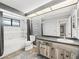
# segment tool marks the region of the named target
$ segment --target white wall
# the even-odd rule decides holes
[[[41,22],[42,18],[41,20],[42,16],[38,16],[36,17],[35,17],[31,19],[32,21],[32,30],[33,28],[32,32],[33,30],[33,35],[37,36],[41,36]]]
[[[60,36],[60,24],[62,23],[66,23],[66,35],[67,37],[71,37],[71,17],[67,15],[63,15],[65,16],[61,15],[63,16],[59,15],[61,14],[53,16],[53,12],[51,12],[46,14],[45,14],[41,16],[39,16],[32,18],[33,24],[33,32],[35,33],[39,33],[41,29],[41,21],[44,21],[42,22],[43,24],[43,35],[56,36]],[[40,25],[39,26],[39,24],[40,24]]]
[[[44,21],[43,28],[44,26],[43,30],[43,34],[46,35],[59,36],[60,36],[60,25],[59,21],[63,22],[64,20],[66,24],[66,35],[67,37],[71,37],[71,17],[70,19],[71,14],[74,9],[74,6],[70,6],[70,7],[63,8],[58,10],[49,12],[41,15],[42,16],[37,16],[33,18],[32,19],[32,20],[36,20],[37,21],[38,20],[38,22],[34,22],[37,23],[39,22],[39,20],[44,20]],[[36,27],[39,29],[40,29],[40,27]],[[47,20],[48,20],[48,21],[47,22]]]
[[[71,34],[72,34],[72,37],[74,37],[76,38],[79,37],[79,30],[77,29],[78,24],[77,24],[77,10],[76,9],[73,9],[71,12],[73,13],[66,17],[65,17],[66,15],[62,17],[61,16],[53,17],[53,16],[51,16],[52,15],[52,13],[50,13],[46,15],[43,18],[45,21],[48,20],[47,22],[44,23],[44,26],[43,26],[44,28],[43,28],[43,33],[44,33],[44,35],[60,36],[60,25],[61,23],[66,23],[66,35],[67,37],[71,37]],[[74,20],[72,20],[72,22],[75,22],[75,28],[72,28],[72,33],[71,33],[71,16]],[[74,18],[73,17],[74,17]],[[46,20],[45,19],[46,19]],[[46,23],[46,24],[45,23]],[[73,26],[73,25],[72,26]]]
[[[70,18],[66,17],[68,18],[61,18],[59,19],[55,18],[57,19],[53,18],[55,19],[51,18],[48,20],[44,20],[43,25],[43,34],[45,35],[56,36],[60,36],[60,24],[65,23],[66,23],[66,35],[67,37],[71,37],[71,24],[70,20],[71,22]]]
[[[25,17],[21,17],[15,16],[10,14],[10,17],[9,15],[4,13],[3,16],[4,17],[6,17],[20,20],[20,27],[9,26],[5,26],[3,27],[4,29],[4,53],[2,57],[7,55],[20,49],[25,47],[25,42],[27,39],[25,41],[25,36],[27,36],[27,31],[26,18]]]
[[[44,20],[43,23],[43,35],[56,36],[57,36],[57,20],[55,19],[51,20]]]
[[[3,18],[4,17],[15,19],[20,20],[20,27],[10,26],[4,26],[4,40],[9,40],[13,39],[24,38],[24,32],[28,33],[27,32],[27,28],[26,19],[21,17],[21,18],[16,16],[16,17],[13,15],[10,16],[3,14]]]

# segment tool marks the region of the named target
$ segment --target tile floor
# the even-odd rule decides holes
[[[42,56],[37,55],[37,52],[35,51],[29,51],[25,52],[27,51],[23,51],[17,55],[13,56],[9,56],[5,58],[2,59],[48,59]]]
[[[45,57],[39,56],[35,53],[30,54],[26,52],[24,52],[19,55],[11,59],[47,59]]]

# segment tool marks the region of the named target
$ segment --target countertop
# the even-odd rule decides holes
[[[42,37],[36,37],[36,39],[41,40],[47,41],[51,42],[64,44],[69,45],[75,46],[79,46],[79,40],[67,39],[68,40],[72,40],[74,42],[65,42],[59,41],[56,39],[61,39],[61,38],[49,37],[44,37],[40,36]]]

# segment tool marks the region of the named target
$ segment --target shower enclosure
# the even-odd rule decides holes
[[[4,51],[4,42],[3,31],[3,23],[2,22],[3,12],[0,11],[0,56],[2,56]]]

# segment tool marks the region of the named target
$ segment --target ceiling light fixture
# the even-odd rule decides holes
[[[43,14],[48,12],[51,11],[51,8],[47,8],[45,9],[44,9],[35,13],[38,15]]]
[[[52,10],[53,10],[64,7],[72,4],[77,3],[77,0],[67,0],[54,6],[51,6]]]
[[[27,16],[28,18],[36,16],[38,14],[33,13],[35,14],[32,14]]]
[[[60,3],[53,6],[49,7],[37,12],[27,16],[28,18],[32,17],[46,13],[51,11],[54,10],[67,6],[78,2],[77,0],[67,0],[65,1]]]

